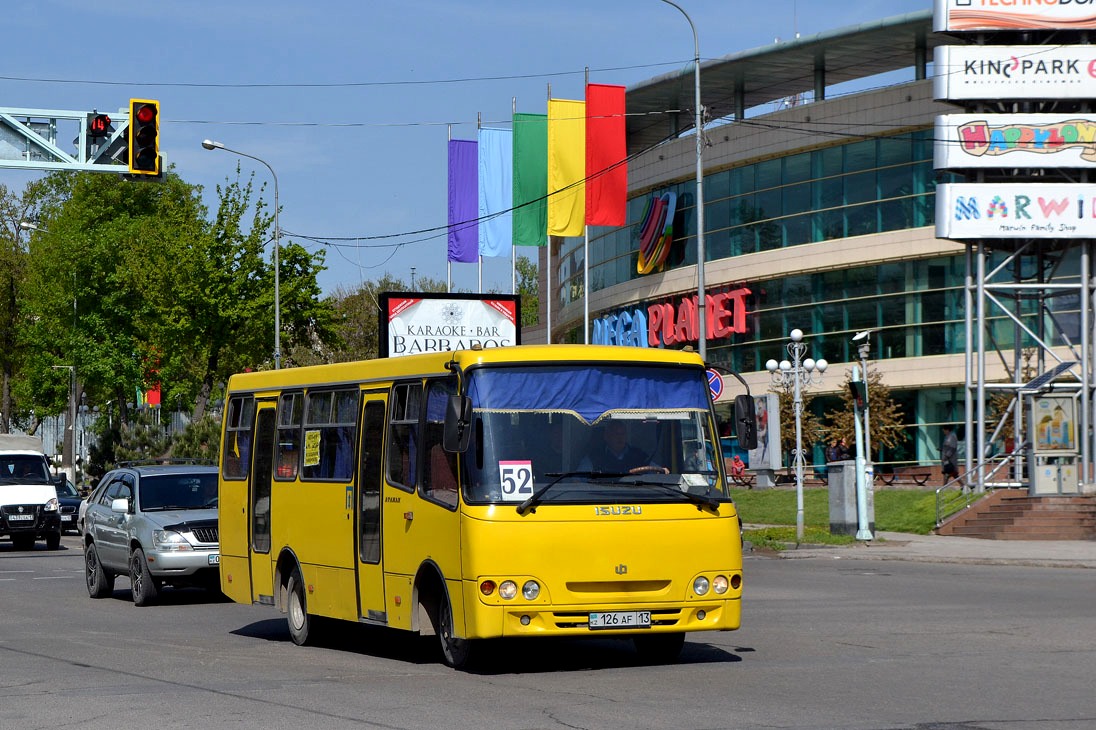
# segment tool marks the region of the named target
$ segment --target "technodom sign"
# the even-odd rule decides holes
[[[935,0],[934,31],[964,31],[1046,29],[1096,29],[1096,0]]]

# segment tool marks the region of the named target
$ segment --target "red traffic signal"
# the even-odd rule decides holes
[[[88,134],[92,137],[100,137],[108,135],[111,127],[111,120],[109,116],[105,114],[98,114],[91,116],[88,122]]]
[[[154,100],[130,99],[129,146],[129,172],[133,174],[158,176],[162,172],[158,145],[159,131],[158,125],[159,109],[159,102]]]

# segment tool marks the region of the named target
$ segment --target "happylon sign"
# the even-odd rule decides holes
[[[934,30],[941,31],[1025,30],[1030,29],[1096,29],[1096,2],[1092,0],[936,0],[934,18]]]
[[[1018,167],[1030,168],[1045,167],[1096,168],[1096,114],[952,114],[937,117],[934,138],[934,168],[941,169]]]
[[[1007,46],[940,46],[934,50],[934,97],[943,100],[1020,99],[1089,99],[1096,96],[1096,46],[1087,45]]]

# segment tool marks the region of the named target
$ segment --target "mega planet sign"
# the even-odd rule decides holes
[[[646,347],[678,346],[698,342],[697,296],[680,298],[669,302],[655,303],[615,312],[593,320],[592,344]],[[752,292],[746,288],[738,288],[730,291],[706,294],[706,340],[718,340],[735,333],[746,332],[746,298]]]

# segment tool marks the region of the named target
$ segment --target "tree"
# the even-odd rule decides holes
[[[25,201],[18,198],[4,186],[0,184],[0,379],[0,433],[9,433],[13,422],[24,422],[32,434],[35,429],[36,423],[25,423],[32,409],[23,408],[22,418],[16,413],[17,403],[13,395],[14,380],[21,369],[24,352],[21,336],[23,317],[19,305],[25,285],[27,254],[20,223],[30,217],[29,208]]]
[[[539,273],[535,262],[530,258],[523,256],[516,256],[514,265],[517,272],[517,292],[521,298],[521,310],[520,323],[522,327],[531,326],[539,324]]]
[[[878,454],[880,448],[894,449],[906,440],[907,435],[902,427],[903,417],[901,406],[892,399],[890,389],[882,381],[882,372],[877,368],[869,370],[867,381],[870,433],[873,456]],[[826,443],[843,438],[851,445],[856,444],[855,437],[854,404],[848,385],[851,381],[852,375],[850,369],[846,374],[844,386],[841,390],[842,408],[824,413],[826,425],[823,429]]]
[[[780,443],[782,454],[788,455],[787,464],[790,466],[794,465],[794,452],[796,445],[796,439],[794,405],[794,383],[787,386],[771,386],[769,391],[777,394],[779,399]],[[801,420],[801,437],[804,450],[804,463],[808,469],[811,463],[810,452],[813,445],[819,440],[821,432],[821,424],[814,414],[813,404],[814,396],[801,386],[800,398],[802,403]]]

